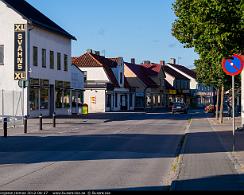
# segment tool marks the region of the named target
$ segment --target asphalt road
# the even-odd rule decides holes
[[[168,178],[178,145],[185,131],[190,115],[177,115],[154,113],[143,113],[139,114],[131,113],[123,115],[119,113],[105,123],[85,124],[71,124],[52,130],[33,133],[26,135],[11,136],[6,139],[0,137],[0,190],[104,190],[169,190],[165,183]]]

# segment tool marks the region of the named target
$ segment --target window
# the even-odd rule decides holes
[[[49,92],[48,88],[41,88],[40,91],[40,109],[48,109],[48,107],[49,95],[48,97]]]
[[[29,98],[30,108],[31,111],[39,110],[39,88],[30,88],[30,94]]]
[[[120,72],[120,84],[124,83],[123,82],[123,74],[124,73]]]
[[[4,46],[2,45],[0,45],[0,65],[3,65],[4,63]]]
[[[42,67],[45,68],[46,68],[46,49],[42,49]]]
[[[65,53],[64,58],[64,71],[68,71],[68,57]]]
[[[50,51],[50,69],[54,69],[54,52],[52,51]]]
[[[61,70],[61,53],[57,53],[57,70]]]
[[[86,83],[87,79],[87,72],[86,71],[82,72],[84,73],[84,83]]]
[[[130,94],[129,97],[129,106],[132,107],[133,101],[133,94]]]
[[[38,66],[38,48],[34,46],[33,47],[33,66]]]

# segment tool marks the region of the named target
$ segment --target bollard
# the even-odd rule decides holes
[[[3,118],[3,124],[4,136],[6,139],[7,135],[7,118]]]
[[[39,130],[43,130],[42,125],[42,114],[40,114],[39,119]]]
[[[27,116],[24,116],[24,133],[27,134]]]
[[[53,116],[53,126],[55,129],[56,125],[56,113],[54,111]]]

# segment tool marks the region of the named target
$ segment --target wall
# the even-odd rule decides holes
[[[82,71],[87,72],[87,80],[90,81],[105,81],[109,82],[109,80],[103,68],[104,67],[80,67],[80,68]]]
[[[16,93],[21,92],[22,94],[22,90],[18,85],[18,81],[14,81],[14,57],[13,53],[14,49],[14,24],[27,24],[27,20],[24,19],[18,14],[4,3],[0,0],[0,22],[1,26],[0,31],[0,45],[4,45],[4,65],[0,65],[0,89],[2,90],[15,91]],[[13,111],[10,109],[9,111],[7,106],[5,106],[4,110],[7,115],[12,114]],[[24,100],[28,99],[27,98],[27,90],[24,90]],[[25,101],[25,107],[24,105],[25,111],[25,115],[27,112],[27,101]],[[22,113],[18,111],[17,115],[22,115]],[[3,109],[1,108],[0,108],[1,111]]]
[[[55,80],[66,81],[71,81],[71,70],[70,72],[71,64],[71,40],[62,36],[41,29],[37,27],[34,27],[30,32],[30,72],[30,77],[35,78],[48,79],[50,84],[55,84]],[[33,66],[33,46],[39,47],[38,48],[38,66]],[[46,68],[42,68],[42,49],[46,49]],[[54,53],[54,69],[50,69],[50,50],[55,52]],[[57,52],[61,52],[61,70],[57,70]],[[68,55],[68,71],[64,71],[64,54]]]
[[[84,93],[84,103],[88,104],[88,107],[89,113],[94,113],[105,112],[105,106],[106,99],[105,101],[106,95],[105,88],[103,91],[102,89],[94,90],[87,89]],[[91,101],[91,97],[95,97],[96,99],[96,103],[92,103]]]

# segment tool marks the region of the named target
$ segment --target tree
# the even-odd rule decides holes
[[[177,0],[173,5],[173,9],[177,18],[172,27],[172,34],[187,48],[193,47],[200,57],[195,63],[197,72],[198,80],[203,83],[212,85],[223,90],[227,85],[229,78],[222,70],[221,63],[222,59],[235,53],[242,53],[244,49],[244,33],[243,18],[244,20],[243,11],[243,0],[227,0],[223,1],[215,0]],[[221,95],[225,94],[222,90]],[[222,101],[220,105],[224,105]],[[223,96],[220,100],[223,101]],[[222,116],[220,120],[222,122]]]

